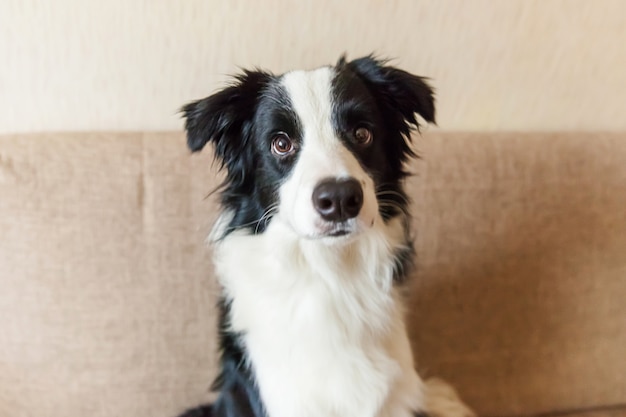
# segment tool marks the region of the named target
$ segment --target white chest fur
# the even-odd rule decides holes
[[[414,370],[411,351],[405,329],[400,298],[393,286],[393,250],[403,243],[402,224],[398,222],[373,228],[349,244],[342,246],[326,246],[319,242],[298,240],[281,222],[273,222],[263,235],[247,236],[232,234],[216,247],[216,268],[226,295],[231,301],[231,328],[242,334],[269,417],[408,417],[423,406],[422,383]]]

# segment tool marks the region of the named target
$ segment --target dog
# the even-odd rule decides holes
[[[182,107],[188,146],[193,153],[202,150],[209,141],[226,178],[220,188],[221,215],[212,232],[216,272],[221,288],[219,333],[222,369],[212,388],[217,392],[216,402],[184,412],[183,417],[471,417],[474,413],[461,401],[454,390],[440,380],[422,380],[416,371],[404,319],[402,294],[413,263],[413,247],[408,206],[410,200],[403,187],[408,159],[414,157],[410,133],[420,126],[417,115],[430,124],[435,122],[434,93],[427,80],[389,65],[387,61],[372,55],[349,61],[344,56],[334,65],[307,71],[291,71],[279,76],[262,70],[244,70],[223,90]]]

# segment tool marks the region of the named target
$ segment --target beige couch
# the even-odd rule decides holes
[[[217,183],[209,154],[189,156],[181,133],[77,133],[0,136],[0,417],[124,417],[137,416],[168,417],[209,397],[206,392],[215,370],[214,304],[217,288],[211,273],[210,250],[203,243],[217,210],[213,198],[204,198]],[[613,408],[626,403],[626,134],[555,133],[551,134],[470,134],[429,132],[417,140],[423,159],[415,163],[416,176],[409,184],[415,207],[419,267],[415,274],[410,323],[421,372],[448,378],[481,414],[507,416]]]

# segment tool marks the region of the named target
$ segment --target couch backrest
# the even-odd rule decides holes
[[[210,251],[203,243],[217,212],[214,198],[205,198],[217,183],[210,153],[190,156],[180,133],[79,133],[0,136],[0,415],[61,417],[150,415],[167,417],[204,399],[215,370],[214,302],[218,290],[211,272]],[[408,184],[415,206],[418,260],[409,320],[421,371],[449,379],[482,415],[513,415],[626,403],[626,167],[626,134],[491,134],[429,133],[417,140],[422,158],[413,165],[417,174]]]

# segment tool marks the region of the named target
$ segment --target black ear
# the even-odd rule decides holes
[[[345,57],[340,58],[337,68],[346,67],[358,75],[365,83],[374,95],[387,109],[388,117],[395,114],[398,124],[404,127],[402,134],[408,134],[411,126],[420,127],[414,114],[418,114],[430,123],[435,123],[434,91],[428,84],[425,79],[394,67],[386,65],[388,61],[377,59],[371,55],[365,57],[346,62]]]
[[[235,157],[238,150],[245,146],[258,100],[264,88],[273,76],[263,71],[245,71],[241,74],[236,76],[232,85],[204,99],[187,104],[181,110],[185,119],[185,126],[188,146],[193,152],[200,151],[210,140],[214,144],[216,157],[220,158],[226,166]]]

